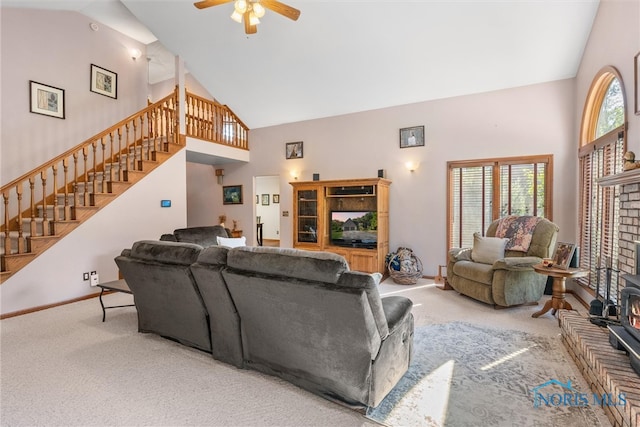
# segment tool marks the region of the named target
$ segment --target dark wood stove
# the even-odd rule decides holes
[[[620,326],[609,325],[609,342],[615,349],[624,350],[629,354],[631,365],[636,372],[640,375],[640,275],[623,275],[622,277],[626,283],[626,287],[622,289],[620,299]]]

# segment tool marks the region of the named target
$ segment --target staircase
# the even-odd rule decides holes
[[[179,135],[178,88],[173,93],[4,186],[0,190],[3,199],[0,232],[0,284],[6,280],[82,223],[172,156],[187,145],[185,135]],[[186,135],[240,148],[247,149],[247,129],[227,107],[187,93],[185,113]]]

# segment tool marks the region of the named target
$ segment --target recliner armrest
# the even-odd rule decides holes
[[[393,334],[396,327],[403,324],[407,318],[411,316],[411,312],[413,304],[411,300],[405,297],[397,296],[390,296],[381,298],[383,310],[386,318],[389,331],[389,334]]]
[[[531,256],[527,257],[507,257],[496,261],[493,265],[494,270],[500,269],[514,271],[523,271],[532,270],[532,266],[538,264],[542,263],[542,258]]]
[[[449,260],[454,263],[460,261],[472,261],[471,253],[472,253],[471,248],[453,248],[449,250]]]

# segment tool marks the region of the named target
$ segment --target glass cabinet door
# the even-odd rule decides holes
[[[308,189],[306,190],[298,190],[296,195],[297,203],[297,242],[302,243],[318,243],[318,189]]]

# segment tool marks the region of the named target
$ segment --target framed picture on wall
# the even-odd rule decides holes
[[[262,194],[262,203],[260,203],[264,206],[268,206],[270,203],[270,198],[269,194]]]
[[[90,80],[91,84],[90,89],[93,92],[112,98],[117,99],[117,74],[113,72],[95,65],[91,63],[91,76]]]
[[[274,204],[279,203],[279,194],[273,194],[272,199],[272,200]]]
[[[49,116],[62,119],[65,119],[65,91],[62,89],[40,83],[33,81],[29,81],[30,89],[30,112]]]
[[[231,186],[223,186],[223,204],[227,205],[230,204],[242,204],[243,202],[242,189],[242,185],[233,185]]]
[[[425,145],[424,134],[425,126],[413,126],[415,127],[404,128],[400,129],[400,148],[405,148],[423,146]]]
[[[292,159],[303,158],[303,141],[298,141],[300,142],[296,142],[286,143],[286,159]]]

